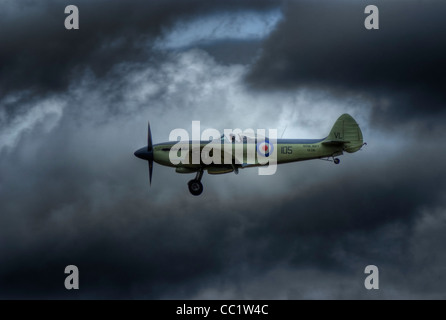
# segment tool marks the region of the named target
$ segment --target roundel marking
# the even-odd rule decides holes
[[[267,157],[270,155],[273,150],[273,144],[270,144],[269,140],[267,138],[266,140],[258,143],[257,146],[257,150],[258,154],[262,156]]]

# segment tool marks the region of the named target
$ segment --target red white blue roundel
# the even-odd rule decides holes
[[[257,151],[259,155],[266,157],[268,157],[273,150],[273,144],[270,144],[269,140],[267,139],[264,140],[266,141],[259,142],[257,145]]]

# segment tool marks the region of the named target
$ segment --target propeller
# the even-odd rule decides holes
[[[148,161],[149,171],[149,182],[151,186],[151,184],[153,167],[153,159],[154,161],[153,149],[151,133],[150,126],[150,122],[148,122],[148,130],[147,147],[145,147],[141,148],[134,152],[134,155],[139,158]]]
[[[148,157],[149,175],[149,182],[151,186],[152,175],[153,167],[153,149],[151,132],[150,127],[150,122],[148,122],[148,140],[147,149]]]

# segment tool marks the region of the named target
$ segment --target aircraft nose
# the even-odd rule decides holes
[[[144,160],[149,160],[150,155],[148,151],[147,152],[147,147],[143,147],[135,151],[134,154],[137,157]]]

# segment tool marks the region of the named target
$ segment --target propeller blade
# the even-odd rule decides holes
[[[152,151],[152,137],[150,127],[150,122],[148,122],[148,136],[147,147],[147,151]]]
[[[148,160],[149,170],[149,182],[151,186],[152,175],[153,167],[153,160],[151,159]]]

